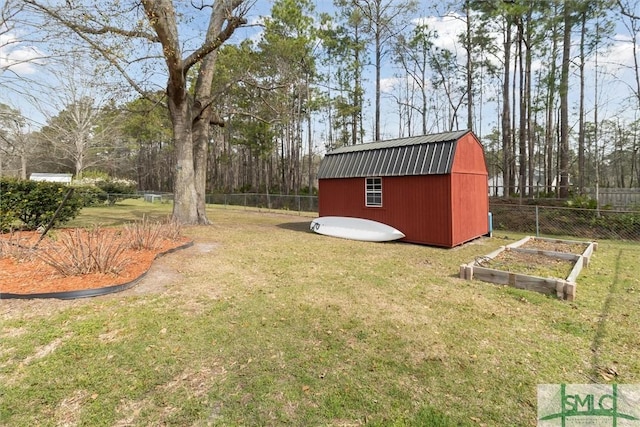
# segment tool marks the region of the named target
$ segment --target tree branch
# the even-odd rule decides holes
[[[142,88],[126,71],[118,62],[109,51],[101,46],[83,33],[73,28],[69,28],[73,31],[93,49],[94,49],[114,67],[131,86],[134,90],[144,97],[148,99],[149,95],[147,91]]]
[[[185,72],[207,55],[221,46],[224,42],[230,38],[235,30],[236,29],[247,22],[246,18],[239,16],[233,16],[228,18],[227,19],[227,24],[219,34],[212,40],[206,43],[191,54],[184,60],[184,66]]]
[[[640,16],[636,15],[629,10],[627,9],[625,5],[623,5],[622,0],[617,0],[616,2],[619,7],[622,14],[632,19],[636,20],[640,20]]]
[[[37,0],[22,0],[27,4],[55,19],[76,32],[80,32],[93,35],[99,35],[112,34],[136,38],[142,38],[155,43],[161,42],[154,34],[138,30],[126,30],[121,28],[110,26],[103,26],[96,28],[78,23],[67,19],[55,10],[39,3]],[[86,13],[82,13],[85,18],[91,18]]]
[[[179,89],[177,93],[169,93],[169,97],[180,97],[184,96],[186,75],[187,70],[181,57],[181,51],[179,42],[178,29],[176,23],[176,14],[171,0],[142,0],[142,4],[148,19],[158,36],[163,49],[163,54],[168,68],[169,76],[169,81],[168,88]]]

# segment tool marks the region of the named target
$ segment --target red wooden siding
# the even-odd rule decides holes
[[[457,142],[456,153],[452,167],[452,191],[451,195],[452,205],[453,225],[452,229],[453,245],[457,245],[486,234],[488,230],[488,174],[482,146],[472,133],[468,133]]]
[[[479,141],[475,137],[472,133],[468,133],[457,141],[456,150],[452,167],[451,173],[475,173],[482,174],[488,177],[488,175],[483,148]]]
[[[458,245],[488,233],[488,184],[486,175],[474,174],[464,174],[459,173],[451,175],[452,181],[452,192],[451,196],[452,200],[452,246]]]
[[[319,216],[339,216],[358,217],[367,218],[361,216],[365,203],[364,182],[365,178],[337,178],[335,179],[325,179],[319,180],[319,187],[318,191],[320,195],[318,200]],[[384,196],[384,181],[383,184],[383,204],[385,203]]]
[[[431,175],[425,176],[382,177],[382,189],[383,207],[365,207],[365,178],[333,179],[322,179],[319,183],[319,216],[344,216],[370,219],[387,224],[403,232],[406,236],[402,241],[448,247],[452,245],[451,226],[450,175]]]

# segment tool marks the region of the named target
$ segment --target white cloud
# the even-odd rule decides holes
[[[398,84],[400,83],[401,79],[397,77],[391,77],[389,78],[382,78],[380,81],[380,89],[382,93],[393,93],[395,90]]]
[[[36,72],[34,65],[44,56],[37,48],[23,45],[15,35],[8,33],[0,34],[0,71],[10,70],[17,74],[22,75],[32,74]]]
[[[408,75],[402,77],[395,76],[397,77],[382,78],[380,82],[381,92],[387,94],[397,94],[401,91],[406,91],[407,86],[408,88],[414,87],[415,91],[419,91],[418,87],[415,87],[415,83],[412,78]],[[428,86],[430,86],[429,80],[424,83]]]
[[[414,25],[427,25],[429,29],[434,30],[438,37],[433,42],[436,47],[449,50],[453,52],[457,52],[461,46],[458,41],[459,35],[466,32],[466,18],[458,13],[451,12],[442,17],[434,16],[423,17],[415,20]]]
[[[632,67],[634,66],[634,54],[633,50],[635,41],[628,36],[618,34],[613,37],[613,43],[604,55],[600,54],[598,61],[598,66],[607,73],[614,73],[621,68]],[[589,65],[594,66],[595,64],[595,58],[593,55]]]
[[[426,25],[430,31],[435,32],[436,36],[432,41],[435,47],[441,49],[445,49],[451,52],[462,67],[466,61],[466,52],[460,41],[461,35],[466,34],[467,29],[466,16],[460,14],[456,12],[450,12],[443,16],[428,16],[422,17],[413,21],[413,25]],[[494,65],[499,67],[502,62],[502,53],[499,49],[494,55],[487,55],[486,59]],[[501,35],[497,30],[492,32],[490,28],[495,26],[490,25],[489,32],[490,37],[494,40],[494,44],[500,46]]]

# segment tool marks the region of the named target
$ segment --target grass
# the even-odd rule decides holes
[[[640,284],[636,269],[640,246],[603,240],[579,280],[576,302],[569,303],[535,293],[457,278],[459,265],[522,236],[500,234],[451,250],[397,243],[378,244],[335,239],[308,232],[309,217],[212,207],[208,215],[215,225],[184,229],[197,243],[194,248],[164,257],[161,261],[179,276],[173,283],[153,293],[128,292],[108,297],[71,301],[3,301],[0,306],[0,425],[22,426],[87,425],[255,426],[259,425],[358,426],[535,425],[537,383],[640,382],[640,339],[638,335]],[[96,211],[86,209],[77,221],[88,225],[98,218],[101,224],[149,213],[150,204],[132,204]],[[605,374],[612,366],[618,377]]]
[[[106,205],[96,207],[84,208],[79,216],[65,225],[65,227],[88,227],[97,225],[102,226],[116,226],[123,225],[137,221],[159,221],[166,220],[171,215],[172,209],[172,204],[168,203],[151,203],[145,202],[141,199],[126,199],[110,206]]]

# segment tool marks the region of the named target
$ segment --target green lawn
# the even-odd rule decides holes
[[[483,282],[458,280],[458,266],[523,236],[500,233],[451,250],[399,243],[367,243],[330,238],[308,232],[309,216],[228,208],[216,206],[209,211],[213,226],[185,228],[197,245],[162,258],[163,274],[170,274],[170,282],[150,277],[128,292],[105,297],[71,301],[0,300],[0,425],[5,426],[157,426],[359,426],[536,425],[536,384],[607,382],[640,383],[640,280],[637,273],[640,245],[601,241],[589,267],[578,278],[577,300],[573,303]],[[98,224],[113,225],[151,213],[161,218],[170,212],[171,206],[126,202],[111,208],[85,209],[74,225]],[[619,373],[615,379],[603,374],[608,367]]]

